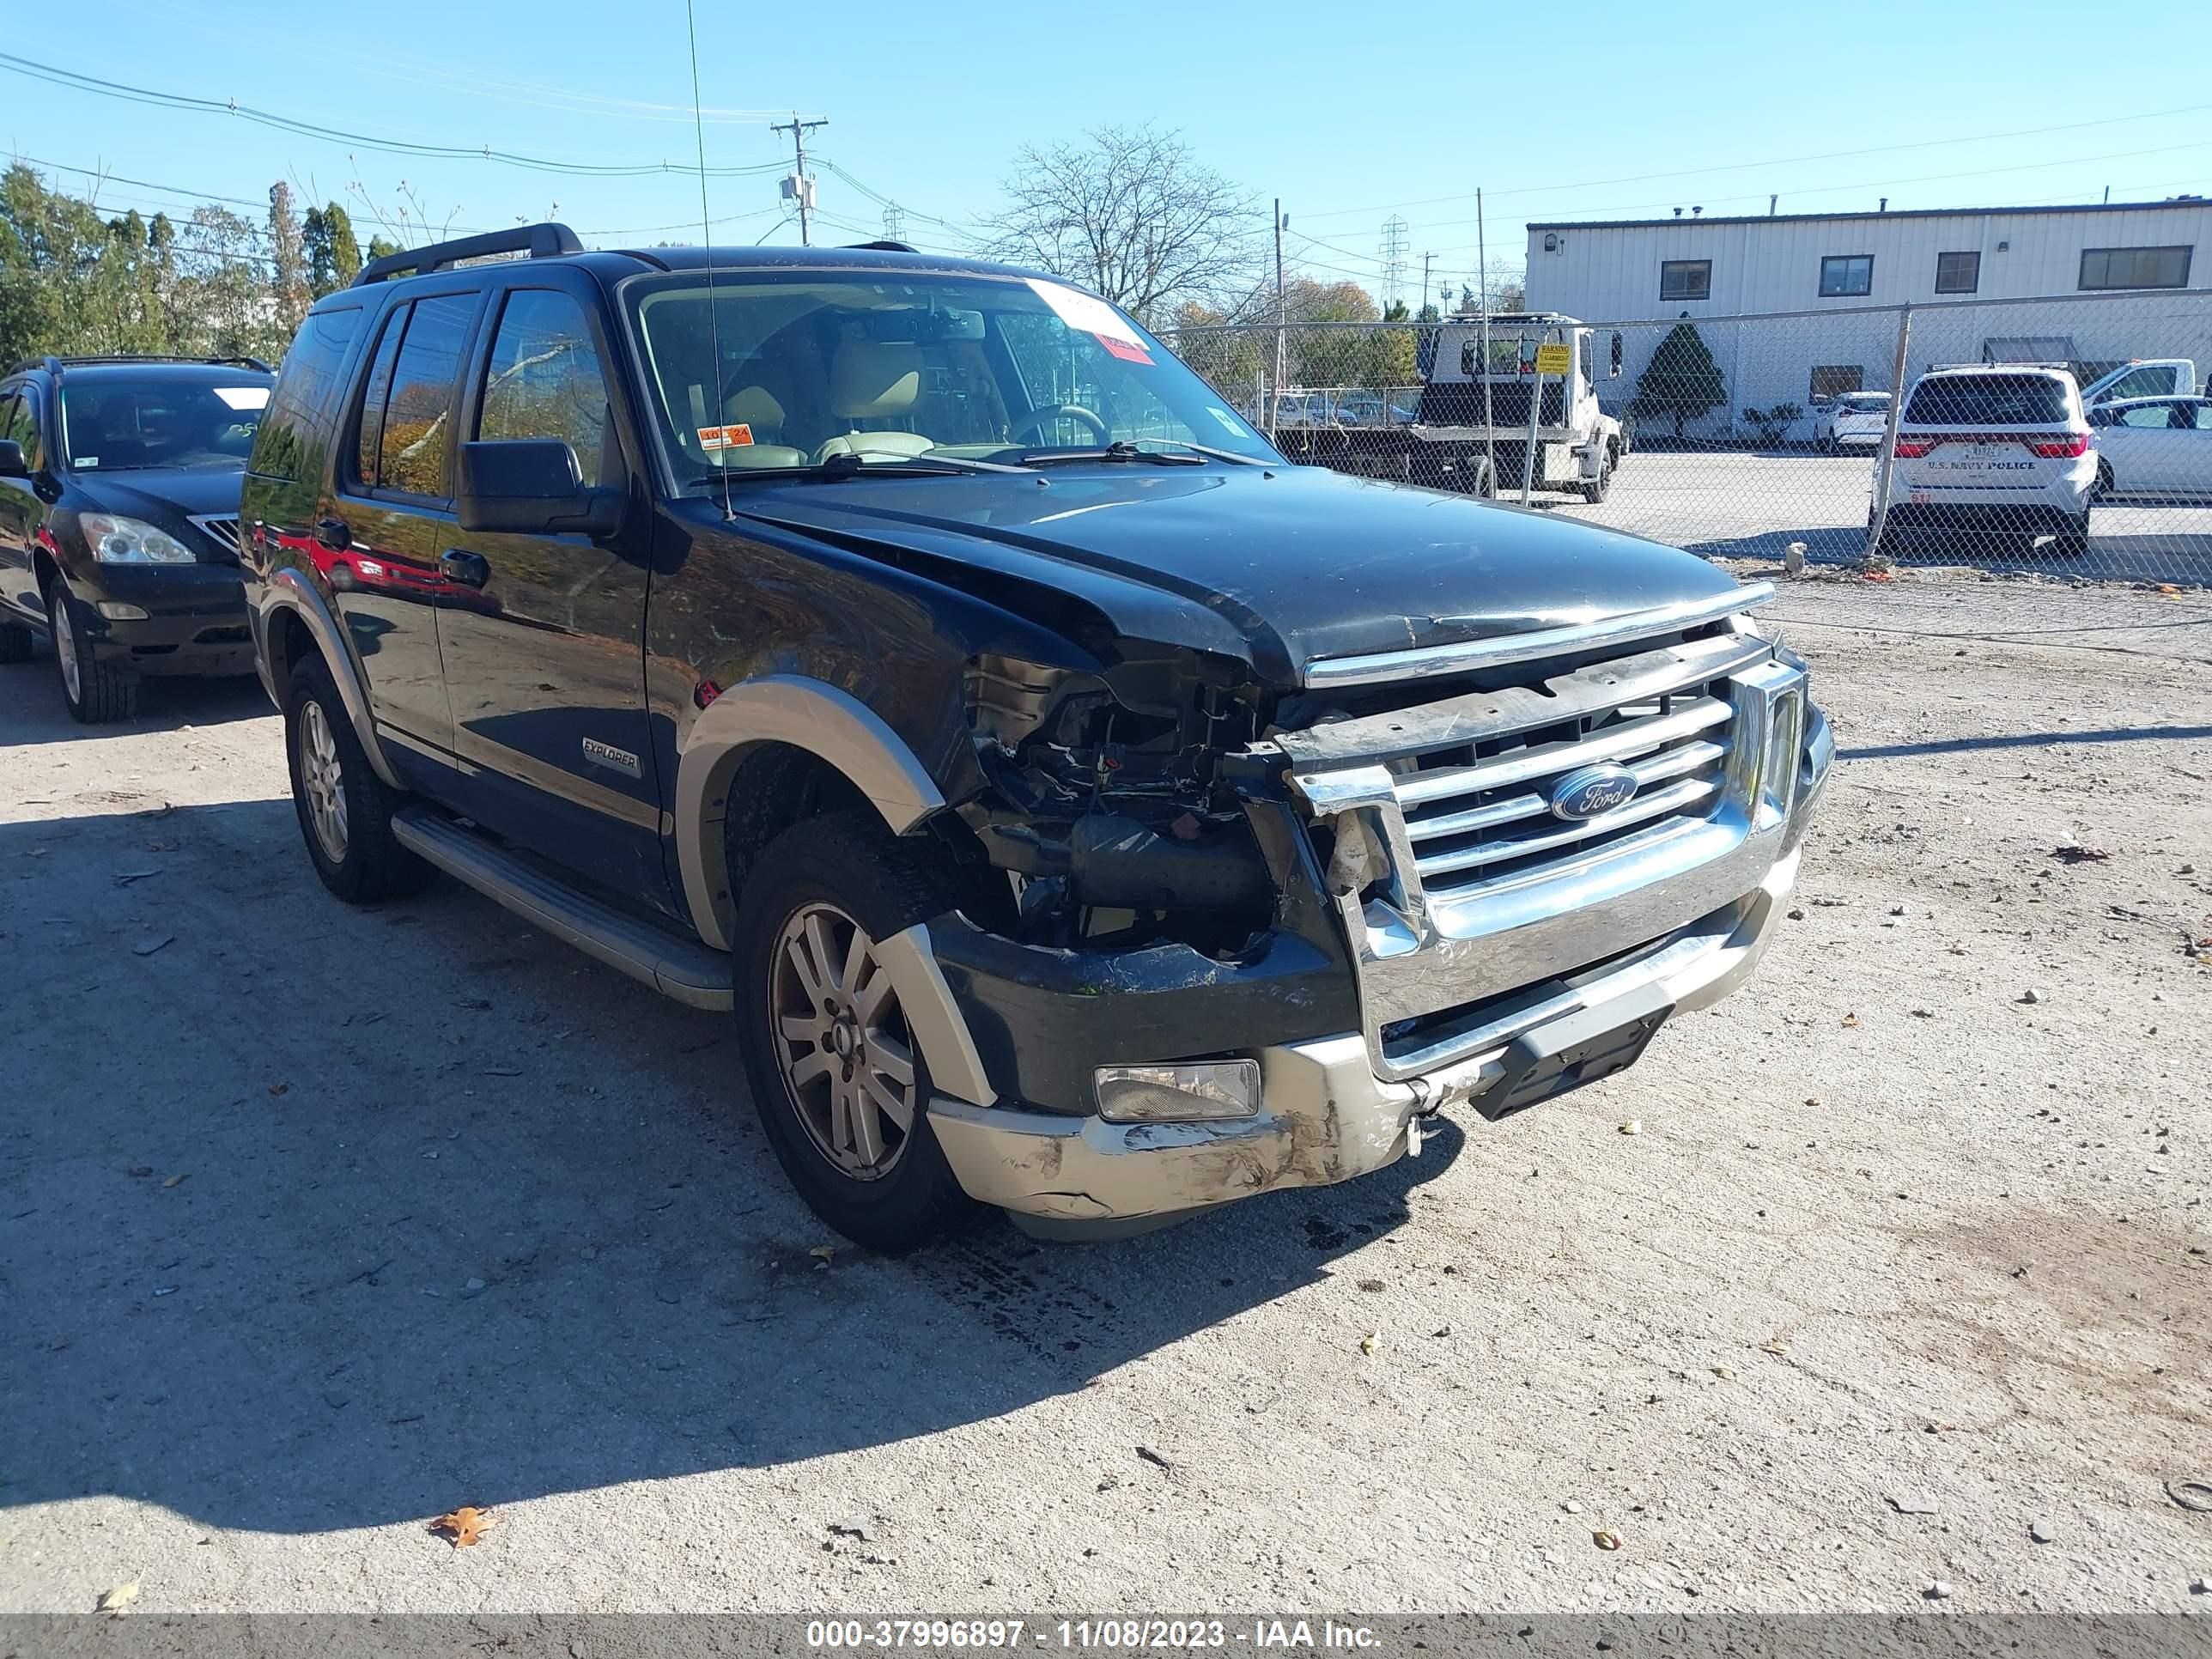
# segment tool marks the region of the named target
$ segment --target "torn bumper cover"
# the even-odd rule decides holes
[[[1517,1018],[1501,1024],[1494,1046],[1427,1074],[1393,1082],[1376,1076],[1365,1034],[1357,1030],[1259,1049],[1264,1100],[1257,1117],[1218,1123],[1116,1124],[1102,1119],[981,1107],[939,1096],[930,1106],[931,1124],[954,1171],[972,1197],[1026,1215],[1093,1223],[1176,1214],[1279,1188],[1329,1185],[1388,1166],[1406,1153],[1419,1118],[1462,1103],[1480,1109],[1506,1080],[1512,1042],[1523,1033],[1585,1012],[1649,1006],[1654,994],[1674,1012],[1688,1012],[1719,1000],[1753,971],[1796,880],[1801,854],[1794,850],[1771,868],[1753,892],[1626,961],[1522,1009]]]

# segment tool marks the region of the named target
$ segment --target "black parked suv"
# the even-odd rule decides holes
[[[273,382],[272,371],[255,359],[46,358],[0,379],[0,663],[27,660],[38,632],[50,635],[61,688],[73,715],[89,723],[127,718],[134,712],[140,675],[222,675],[250,672],[254,660],[238,564],[237,511],[240,477]]]
[[[1785,905],[1833,748],[1799,661],[1745,620],[1765,594],[1681,552],[1577,523],[1288,464],[1215,392],[1114,307],[1051,277],[901,248],[591,252],[550,224],[388,257],[315,307],[286,359],[244,488],[244,540],[260,671],[282,708],[306,850],[332,892],[359,903],[410,890],[434,865],[671,997],[737,1018],[750,1096],[790,1178],[822,1217],[866,1244],[901,1249],[993,1205],[1045,1233],[1126,1230],[1264,1190],[1342,1181],[1418,1150],[1430,1115],[1459,1103],[1496,1118],[1631,1064],[1671,1013],[1709,1003],[1745,977]]]

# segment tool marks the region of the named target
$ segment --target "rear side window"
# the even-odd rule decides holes
[[[580,305],[567,293],[522,289],[509,295],[501,313],[487,366],[477,435],[486,440],[561,439],[571,446],[586,487],[599,484],[608,417],[608,389],[589,325]]]
[[[1913,392],[1904,418],[1911,424],[1922,426],[2064,426],[2070,417],[2065,385],[2043,375],[1963,374],[1923,381]]]
[[[260,475],[295,483],[303,477],[319,478],[323,464],[322,435],[331,422],[347,352],[359,329],[362,313],[358,305],[310,313],[302,324],[281,363],[278,378],[262,419],[252,454],[252,470]]]
[[[473,293],[425,298],[388,317],[365,386],[358,432],[356,463],[359,479],[365,485],[436,500],[448,499],[454,410],[459,370],[480,296]]]
[[[2121,411],[2112,424],[2141,429],[2166,430],[2178,423],[2174,419],[2175,405],[2164,404],[2138,405]]]

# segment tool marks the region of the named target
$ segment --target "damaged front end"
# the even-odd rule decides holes
[[[931,1118],[953,1168],[975,1197],[1079,1231],[1173,1215],[1267,1189],[1341,1182],[1419,1149],[1424,1118],[1457,1103],[1498,1118],[1632,1064],[1668,1017],[1717,1000],[1749,974],[1788,896],[1833,748],[1798,660],[1743,621],[1752,595],[1566,629],[1309,665],[1304,688],[1276,691],[1236,660],[1164,647],[1091,672],[981,655],[969,664],[966,712],[983,785],[957,808],[963,854],[983,877],[979,904],[930,923],[930,942],[999,1096],[994,1104],[937,1099]]]

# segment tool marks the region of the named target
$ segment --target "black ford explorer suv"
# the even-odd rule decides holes
[[[1680,551],[1572,522],[1289,465],[1219,397],[1119,310],[1056,279],[899,248],[582,252],[564,227],[545,225],[391,256],[315,307],[286,360],[248,471],[242,514],[258,663],[286,723],[306,850],[332,892],[359,903],[407,890],[433,865],[666,994],[738,1018],[750,1096],[788,1176],[825,1220],[869,1246],[905,1248],[990,1205],[1046,1233],[1109,1232],[1267,1190],[1344,1181],[1418,1150],[1429,1115],[1462,1103],[1494,1119],[1631,1064],[1670,1013],[1708,1004],[1746,977],[1785,904],[1833,748],[1799,661],[1745,619],[1765,594]]]
[[[72,715],[88,723],[126,719],[134,712],[140,675],[243,675],[254,666],[238,560],[236,520],[241,473],[274,378],[266,365],[252,359],[47,358],[0,379],[0,663],[27,660],[36,632],[49,635],[62,690]]]

